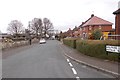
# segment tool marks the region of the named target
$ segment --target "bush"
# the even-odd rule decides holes
[[[93,31],[90,37],[91,37],[95,40],[99,40],[102,35],[102,32],[98,29],[97,29]]]
[[[106,59],[114,61],[118,61],[119,60],[118,57],[119,54],[115,53],[107,52],[106,51],[106,45],[113,45],[120,46],[120,45],[119,41],[115,40],[82,40],[75,38],[65,38],[67,39],[63,39],[63,43],[66,45],[71,46],[69,47],[75,48],[81,53],[86,55],[99,58],[104,59]],[[106,54],[108,53],[108,55]]]
[[[77,46],[76,44],[76,49],[80,52],[86,55],[99,58],[112,60],[117,61],[118,61],[118,54],[114,53],[109,53],[107,56],[106,48],[107,43],[108,45],[120,45],[120,44],[118,44],[118,41],[113,40],[115,41],[109,40],[105,41],[95,40],[83,40],[85,41],[81,40],[80,40],[76,41]]]
[[[63,42],[64,44],[73,48],[76,48],[76,42],[77,38],[65,38],[67,39],[63,39]]]

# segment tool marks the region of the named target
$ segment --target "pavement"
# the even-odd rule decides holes
[[[60,45],[61,47],[64,51],[65,56],[66,56],[71,59],[79,63],[93,68],[106,73],[114,76],[118,78],[120,76],[119,71],[118,69],[120,65],[119,66],[118,62],[109,61],[109,60],[100,59],[88,56],[81,53],[77,51],[77,50],[67,46],[62,43]]]

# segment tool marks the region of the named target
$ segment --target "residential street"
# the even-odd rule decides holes
[[[62,48],[60,48],[61,43],[59,41],[53,40],[48,40],[46,44],[33,44],[30,46],[22,47],[14,50],[14,49],[3,52],[2,69],[2,77],[5,78],[112,78],[112,76],[108,75],[93,69],[83,65],[79,64],[76,62],[71,60],[66,57],[65,58],[64,52]]]

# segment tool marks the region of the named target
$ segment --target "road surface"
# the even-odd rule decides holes
[[[86,66],[79,64],[71,60],[64,56],[64,52],[63,52],[62,48],[60,48],[61,43],[59,41],[53,40],[48,40],[46,44],[32,44],[31,46],[27,47],[18,48],[3,52],[2,69],[2,77],[5,78],[112,78],[112,76],[105,74],[101,72],[95,70]]]

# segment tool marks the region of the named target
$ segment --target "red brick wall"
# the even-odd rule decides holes
[[[90,31],[89,26],[83,27],[81,31],[79,28],[78,33],[82,35],[84,34],[82,33],[87,33],[87,37],[89,34],[90,33],[96,29],[99,29],[99,26],[95,25],[97,26],[91,26],[91,30]],[[107,25],[109,26],[103,25],[105,26],[101,26],[101,29],[104,33],[104,31],[108,31],[112,30],[112,24],[111,26]],[[82,36],[81,35],[81,37],[82,37]]]
[[[100,28],[98,27],[100,26],[91,26],[91,30],[89,30],[89,26],[88,26],[86,27],[85,28],[85,32],[88,32],[86,33],[93,31]],[[110,26],[101,26],[101,31],[104,31],[102,32],[107,31],[113,30],[112,29],[112,25]]]
[[[120,14],[116,14],[115,21],[115,31],[116,35],[120,35]],[[120,37],[117,38],[120,40]]]
[[[116,28],[116,34],[119,35],[120,35],[120,14],[117,14],[116,17],[116,25],[115,30]]]
[[[102,29],[100,30],[104,31],[108,31],[112,30],[112,26],[102,26]]]

